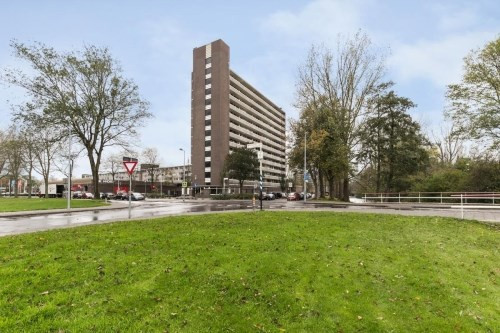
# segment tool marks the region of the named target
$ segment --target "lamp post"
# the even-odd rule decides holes
[[[180,151],[183,151],[183,156],[184,154],[183,161],[183,182],[185,182],[185,150],[183,148],[179,148]],[[184,186],[182,191],[183,193],[184,196]]]
[[[160,176],[160,197],[163,198],[162,184],[163,182],[163,173],[160,173],[159,178]]]

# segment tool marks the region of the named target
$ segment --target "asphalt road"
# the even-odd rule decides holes
[[[127,202],[113,202],[114,209],[93,210],[65,213],[56,213],[48,214],[41,211],[39,215],[23,216],[0,216],[0,236],[10,235],[45,230],[119,221],[128,219]],[[245,210],[253,210],[251,201],[200,201],[162,200],[148,200],[139,202],[133,202],[132,219],[137,219],[173,215]],[[343,212],[362,212],[425,216],[436,216],[461,217],[460,209],[441,208],[437,207],[416,209],[407,206],[395,205],[388,207],[367,206],[328,204],[309,204],[305,205],[301,202],[288,202],[284,200],[277,200],[273,201],[264,201],[264,210],[303,210],[312,211],[321,210]],[[500,209],[469,209],[464,212],[464,218],[496,223],[500,223]]]

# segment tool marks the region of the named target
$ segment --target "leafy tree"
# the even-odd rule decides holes
[[[500,146],[500,37],[489,43],[481,50],[472,51],[468,56],[464,58],[464,72],[461,83],[449,85],[446,96],[450,103],[449,107],[446,113],[455,123],[457,127],[457,132],[470,139],[485,139],[491,141],[491,150],[497,150]]]
[[[239,181],[240,194],[243,189],[243,184],[245,180],[253,180],[258,179],[259,175],[259,162],[257,158],[255,151],[247,148],[233,148],[232,152],[227,155],[224,166],[224,173],[231,179],[235,179]]]
[[[337,175],[342,178],[342,199],[349,202],[349,183],[356,156],[356,149],[359,143],[358,133],[362,122],[364,108],[367,100],[373,93],[383,74],[384,65],[383,58],[372,47],[369,39],[365,34],[358,33],[351,39],[340,39],[335,52],[322,48],[313,47],[310,52],[305,64],[299,69],[298,92],[298,106],[302,108],[313,108],[315,112],[325,108],[330,113],[327,131],[329,140],[333,140],[331,147],[335,160],[329,160],[329,166],[335,166],[337,170],[330,168],[326,171]]]
[[[17,57],[26,61],[31,65],[34,74],[30,76],[14,70],[5,70],[4,80],[25,89],[31,97],[31,101],[22,107],[15,115],[23,119],[35,119],[44,125],[67,129],[71,137],[76,137],[87,152],[92,173],[95,196],[99,196],[99,172],[105,147],[115,145],[128,146],[131,136],[137,134],[137,130],[151,115],[148,111],[148,103],[139,96],[137,85],[132,81],[123,77],[121,68],[111,56],[107,48],[101,48],[94,46],[87,46],[80,52],[61,53],[40,43],[29,46],[15,41],[11,43]]]
[[[429,158],[426,148],[427,141],[420,131],[420,125],[411,118],[407,111],[416,106],[411,100],[396,95],[393,90],[375,97],[371,102],[373,110],[371,115],[366,119],[361,134],[362,144],[361,155],[369,159],[376,173],[376,192],[384,191],[400,191],[409,189],[408,177],[424,169],[427,165]]]
[[[281,175],[279,182],[281,191],[284,192],[286,191],[287,187],[287,180],[284,175]]]

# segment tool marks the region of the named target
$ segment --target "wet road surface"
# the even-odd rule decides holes
[[[0,236],[60,228],[128,220],[128,205],[124,202],[118,202],[117,205],[123,205],[123,208],[108,210],[95,210],[65,213],[57,213],[32,216],[0,217]],[[149,200],[141,202],[133,202],[132,213],[132,219],[149,218],[154,217],[192,213],[217,212],[225,211],[252,210],[252,201],[243,202],[199,201],[183,202],[179,200]],[[309,204],[305,206],[302,202],[289,202],[282,200],[263,202],[263,208],[267,210],[300,210],[353,211],[408,215],[462,217],[459,209],[402,209],[379,208],[364,206]],[[485,210],[469,210],[464,213],[465,218],[500,223],[500,210],[489,211]],[[254,209],[258,209],[258,203]]]

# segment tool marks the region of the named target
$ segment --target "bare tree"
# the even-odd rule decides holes
[[[101,48],[94,46],[85,46],[82,52],[61,53],[40,43],[29,46],[14,40],[11,44],[17,57],[27,61],[35,73],[31,77],[15,70],[6,70],[3,77],[9,83],[24,88],[31,97],[30,104],[15,115],[21,118],[29,118],[35,116],[44,123],[70,130],[70,135],[77,138],[86,150],[93,176],[94,193],[97,198],[99,194],[99,172],[105,147],[116,145],[127,146],[130,136],[137,134],[137,129],[152,115],[147,111],[149,104],[139,96],[138,87],[134,82],[123,77],[121,68],[111,56],[107,48]]]
[[[10,127],[7,138],[3,146],[6,160],[7,170],[8,175],[10,179],[14,181],[14,193],[15,197],[18,197],[18,186],[22,171],[24,167],[24,157],[23,153],[24,147],[24,142],[20,133],[18,129],[14,127]]]
[[[21,132],[20,135],[22,139],[24,144],[24,148],[22,152],[25,163],[25,167],[28,174],[28,198],[32,198],[33,182],[32,174],[33,172],[35,163],[37,162],[37,156],[39,147],[38,143],[34,138],[33,133],[34,129],[24,127]]]
[[[42,128],[44,127],[38,129],[34,135],[34,139],[37,143],[37,149],[33,152],[35,152],[36,163],[33,166],[34,170],[42,176],[44,181],[45,198],[48,198],[48,185],[49,179],[53,165],[54,160],[56,155],[61,148],[60,141],[60,137],[59,133],[55,132],[50,128]]]
[[[160,157],[157,148],[153,148],[149,147],[151,148],[145,148],[141,154],[141,164],[145,164],[150,166],[155,165],[159,165],[160,163]],[[147,169],[148,175],[151,180],[152,184],[154,182],[156,177],[157,177],[157,168],[152,167],[148,167]]]
[[[122,171],[123,167],[122,158],[123,154],[116,153],[107,156],[104,161],[104,167],[107,172],[111,174],[113,184],[114,184],[116,175],[121,171]]]
[[[344,169],[339,176],[343,179],[343,200],[349,201],[349,183],[352,164],[355,160],[355,150],[359,143],[359,137],[358,133],[362,122],[366,102],[370,95],[375,91],[384,71],[384,58],[372,48],[370,39],[364,34],[358,32],[352,39],[340,38],[335,51],[320,47],[313,46],[305,63],[299,70],[299,79],[297,85],[297,106],[302,109],[311,108],[318,110],[325,107],[329,110],[328,125],[328,137],[337,148],[337,164]]]
[[[2,176],[2,172],[3,172],[6,165],[7,160],[6,151],[6,145],[8,138],[7,133],[3,131],[0,128],[0,179]]]
[[[462,138],[457,132],[456,126],[453,122],[450,126],[445,126],[441,127],[441,131],[440,136],[434,135],[434,144],[438,149],[439,154],[438,158],[440,163],[446,165],[450,165],[456,162],[463,154],[464,147]]]

